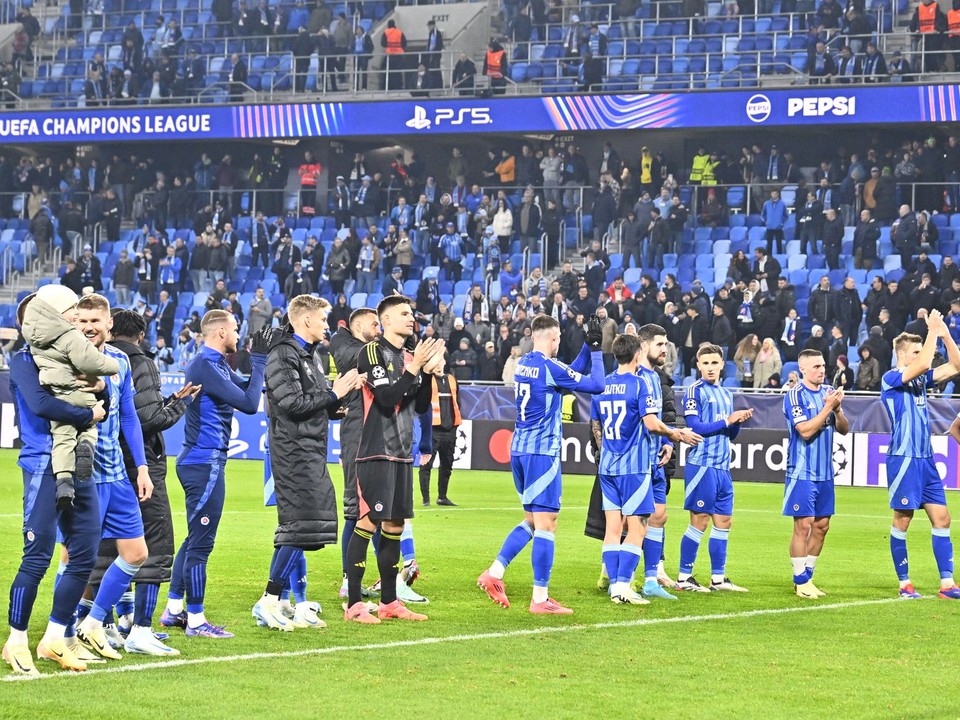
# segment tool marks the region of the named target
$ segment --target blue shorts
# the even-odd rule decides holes
[[[519,454],[511,456],[511,465],[516,488],[525,512],[558,512],[560,508],[562,487],[559,455],[554,456],[527,454]]]
[[[615,476],[600,474],[599,478],[602,497],[602,508],[604,512],[611,511],[619,511],[625,516],[644,516],[653,514],[655,510],[651,475],[622,475]]]
[[[688,463],[685,469],[685,490],[684,509],[697,513],[731,516],[733,512],[733,505],[734,493],[731,475],[728,471],[714,468],[699,466]]]
[[[659,466],[655,466],[652,473],[652,478],[653,500],[656,505],[665,505],[667,501],[667,482],[664,468]]]
[[[893,457],[888,455],[886,462],[889,499],[891,508],[895,510],[916,510],[928,504],[946,505],[944,486],[932,458]]]
[[[118,481],[117,482],[101,483],[97,485],[99,500],[101,524],[101,539],[132,539],[144,536],[144,528],[138,499],[130,482]]]
[[[791,517],[828,517],[835,514],[835,492],[834,483],[830,481],[813,481],[806,479],[788,480],[785,489],[785,494],[782,514]]]

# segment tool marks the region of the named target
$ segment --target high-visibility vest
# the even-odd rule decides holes
[[[456,400],[457,386],[457,382],[454,376],[448,373],[446,377],[450,388],[450,396],[453,413],[454,426],[457,427],[462,423],[461,413]],[[433,413],[432,426],[439,426],[441,423],[441,416],[440,399],[437,379],[431,378],[432,390],[432,405]]]
[[[709,159],[709,155],[703,154],[705,155],[696,155],[693,160],[690,176],[690,182],[694,182],[697,183],[703,180],[704,169]]]
[[[947,12],[948,30],[948,35],[951,37],[960,37],[960,10],[951,9]]]
[[[576,398],[572,393],[566,393],[562,396],[561,405],[561,419],[563,423],[568,423],[573,422],[573,417]]]
[[[719,164],[719,161],[709,161],[704,164],[702,180],[702,185],[716,185],[717,182],[715,174],[715,170]]]
[[[494,78],[503,78],[503,72],[502,74],[504,50],[497,51],[488,50],[486,54],[487,75]]]
[[[938,8],[937,2],[932,2],[928,4],[921,3],[918,7],[919,29],[919,33],[931,33],[935,31],[935,27],[936,15]]]
[[[643,184],[649,184],[653,183],[652,170],[653,157],[649,155],[645,156],[641,156],[640,165],[641,172],[640,175],[640,182]]]
[[[299,167],[298,173],[299,172],[301,187],[316,187],[317,183],[317,177],[321,171],[321,165],[318,163],[305,163]]]
[[[393,27],[395,28],[387,28],[384,32],[387,42],[385,50],[386,54],[400,54],[404,53],[402,42],[403,34],[399,28]]]

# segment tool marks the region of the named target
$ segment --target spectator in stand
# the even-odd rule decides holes
[[[505,199],[498,199],[495,212],[493,216],[492,225],[493,231],[498,240],[500,250],[503,255],[510,251],[510,242],[512,241],[514,220],[513,213]]]
[[[311,294],[314,289],[309,275],[303,271],[302,263],[298,261],[294,263],[292,272],[286,279],[284,286],[284,294],[287,299],[291,299],[300,295]]]
[[[772,190],[769,199],[763,205],[761,216],[766,228],[765,237],[767,254],[772,254],[774,239],[777,244],[777,253],[783,254],[784,248],[784,234],[783,227],[787,217],[787,208],[781,198],[778,190]]]
[[[516,159],[512,153],[506,148],[502,148],[499,161],[495,167],[495,171],[499,180],[500,185],[504,187],[510,187],[514,185],[516,180]]]
[[[410,238],[409,233],[405,230],[399,230],[398,235],[398,239],[394,247],[394,253],[396,265],[394,269],[399,268],[404,282],[409,276],[409,269],[413,262],[414,252],[413,244]]]
[[[650,222],[647,229],[647,234],[649,238],[649,254],[654,268],[659,269],[663,269],[663,255],[670,250],[672,236],[670,230],[668,222],[662,218],[659,211],[655,206],[650,209]]]
[[[894,248],[899,252],[901,260],[901,267],[906,268],[910,266],[913,256],[919,249],[919,229],[916,215],[907,204],[902,204],[899,210],[899,218],[891,229],[891,240]]]
[[[865,344],[858,349],[858,353],[860,357],[860,362],[857,373],[855,386],[857,391],[864,391],[875,392],[881,389],[882,371],[876,358],[872,355],[870,346]]]
[[[603,66],[599,60],[588,50],[583,52],[579,63],[576,67],[577,86],[580,92],[591,92],[598,88],[602,83],[603,79]]]
[[[119,258],[115,266],[113,276],[113,285],[116,296],[116,304],[118,307],[127,308],[131,301],[131,293],[130,291],[134,284],[134,278],[136,270],[133,261],[129,258],[127,249],[122,249],[119,254]]]
[[[248,329],[248,335],[254,335],[260,331],[264,325],[271,321],[273,313],[273,307],[271,301],[266,295],[262,287],[257,287],[254,297],[249,306]]]
[[[349,275],[350,265],[350,256],[349,251],[345,244],[342,236],[339,233],[334,239],[333,244],[327,257],[326,263],[326,275],[328,276],[333,292],[338,294],[343,292],[345,282]]]
[[[231,64],[229,72],[229,84],[230,102],[239,104],[243,102],[244,96],[247,88],[248,72],[246,63],[241,59],[239,54],[233,53],[230,58]]]
[[[475,84],[475,78],[477,73],[475,64],[466,53],[461,53],[456,64],[451,78],[452,88],[457,90],[459,95],[473,95]]]
[[[800,241],[800,254],[808,255],[808,248],[812,249],[812,254],[818,254],[817,243],[822,233],[823,217],[823,209],[814,192],[808,192],[806,200],[801,210],[797,213],[796,232]]]
[[[817,41],[814,52],[808,62],[808,73],[811,84],[817,84],[830,83],[837,72],[837,67],[835,61],[828,51],[823,41]],[[836,0],[826,0],[821,6],[829,4],[837,6]]]
[[[772,292],[777,286],[779,277],[782,271],[780,264],[775,258],[762,248],[755,249],[755,261],[753,269],[753,278],[759,282],[759,291],[765,293]]]
[[[878,223],[872,218],[870,209],[862,209],[860,215],[860,221],[855,229],[853,246],[854,254],[854,268],[859,269],[872,270],[877,257],[877,247],[880,236],[880,229]]]
[[[754,364],[753,379],[752,385],[754,389],[766,387],[771,377],[775,375],[779,376],[782,369],[782,364],[780,353],[776,347],[772,338],[767,337],[763,341],[759,350]]]
[[[842,220],[835,209],[831,208],[825,211],[825,220],[822,231],[823,245],[823,251],[826,257],[828,267],[832,270],[836,270],[840,268],[840,256],[844,234],[844,225]]]
[[[356,292],[373,293],[381,262],[381,256],[380,249],[371,242],[371,238],[368,234],[361,241],[361,247],[357,265],[357,277]]]
[[[741,383],[743,387],[753,387],[754,373],[754,365],[761,348],[761,343],[758,337],[754,334],[748,334],[738,343],[733,356],[733,361],[737,368],[737,378]]]
[[[863,75],[862,79],[864,83],[872,83],[885,82],[889,80],[887,65],[884,57],[878,50],[875,42],[869,41],[866,45],[866,52],[862,62],[862,71]]]
[[[416,71],[408,77],[408,87],[411,91],[411,96],[420,98],[429,97],[431,89],[435,89],[435,78],[433,74],[424,63],[420,63]]]
[[[503,369],[504,365],[495,349],[495,343],[491,340],[484,343],[484,350],[483,354],[479,356],[477,363],[478,366],[477,379],[484,382],[500,382],[503,378]]]

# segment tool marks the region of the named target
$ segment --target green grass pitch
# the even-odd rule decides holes
[[[107,671],[68,676],[40,663],[44,680],[0,683],[0,718],[292,718],[414,717],[419,718],[591,718],[595,717],[746,718],[957,718],[956,683],[960,668],[952,646],[960,634],[960,604],[935,599],[938,583],[926,519],[919,516],[910,537],[912,576],[919,591],[933,599],[899,602],[888,550],[889,517],[883,489],[838,488],[837,515],[817,571],[817,584],[830,595],[817,603],[793,597],[787,547],[791,523],[779,514],[783,486],[739,483],[728,565],[730,577],[750,590],[749,594],[689,594],[643,607],[614,606],[596,588],[601,546],[581,534],[591,478],[567,476],[550,594],[577,611],[571,618],[532,616],[526,612],[532,578],[528,550],[509,568],[506,580],[513,607],[507,611],[494,606],[474,584],[520,516],[510,477],[502,473],[455,471],[450,495],[461,507],[419,509],[414,523],[418,560],[424,572],[416,587],[430,598],[428,623],[357,626],[344,623],[337,594],[340,582],[340,547],[309,554],[309,596],[322,603],[329,628],[283,634],[256,627],[249,611],[264,586],[275,520],[274,509],[262,507],[262,467],[259,462],[229,461],[226,511],[209,571],[207,616],[238,634],[234,640],[187,639],[178,633],[169,642],[183,653],[177,660],[130,656],[106,666]],[[0,465],[0,577],[6,590],[19,562],[21,481],[14,451],[1,452]],[[677,488],[671,495],[667,539],[668,570],[675,575],[680,537],[687,523]],[[31,645],[39,639],[49,607],[53,568],[43,583],[32,622]],[[184,530],[182,496],[171,465],[170,486],[178,541]],[[702,581],[709,573],[705,541],[697,565]],[[331,468],[339,488],[339,468]]]

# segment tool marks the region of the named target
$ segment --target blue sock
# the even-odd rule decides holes
[[[632,580],[639,563],[642,551],[640,547],[632,544],[621,544],[619,554],[619,565],[617,573],[617,582],[624,583],[628,583]]]
[[[78,622],[83,620],[90,612],[93,606],[93,601],[83,597],[79,602],[76,609],[76,618]]]
[[[160,588],[158,584],[138,582],[135,585],[134,598],[134,624],[140,627],[151,627],[153,617],[156,607]]]
[[[532,562],[534,583],[534,587],[548,587],[554,561],[555,545],[555,538],[554,533],[537,529],[534,533],[532,549]]]
[[[139,565],[131,565],[118,556],[105,572],[91,610],[90,615],[93,619],[102,622],[107,615],[117,603],[128,587],[133,577],[139,569]]]
[[[186,575],[184,570],[186,553],[185,544],[182,544],[175,556],[168,593],[168,599],[175,600],[183,600],[186,589]]]
[[[372,537],[371,543],[372,543],[375,555],[378,554],[381,537],[381,529],[379,525],[378,525]]]
[[[719,529],[714,526],[711,530],[708,546],[712,569],[711,571],[712,575],[721,576],[725,576],[725,569],[728,543],[729,529]]]
[[[497,561],[501,563],[506,568],[512,561],[526,546],[534,538],[534,532],[533,528],[527,521],[523,521],[510,532],[504,542],[497,556]]]
[[[646,580],[656,580],[658,564],[662,556],[663,546],[664,528],[651,528],[648,529],[643,545],[644,573]]]
[[[58,568],[54,580],[54,589],[57,588],[66,569],[68,565],[61,560],[58,563]]]
[[[619,569],[621,545],[602,544],[602,561],[608,577],[611,583],[619,582]]]
[[[271,563],[269,574],[270,581],[282,590],[277,594],[281,596],[283,586],[287,583],[291,574],[297,566],[303,554],[303,550],[285,545],[275,549]]]
[[[345,578],[347,572],[348,563],[347,558],[347,549],[355,527],[356,527],[356,520],[347,519],[345,520],[341,539],[342,561],[342,570]]]
[[[701,541],[704,533],[690,524],[681,538],[680,551],[679,573],[686,575],[692,574]]]
[[[207,580],[206,566],[206,562],[198,562],[188,569],[188,587],[186,607],[188,614],[199,614],[204,612],[204,606],[205,588]]]
[[[128,589],[121,597],[116,606],[116,612],[118,616],[128,615],[134,613],[134,609],[135,597],[134,592]]]
[[[415,553],[412,523],[405,523],[401,534],[400,549],[402,557],[404,563],[412,562],[415,558]]]
[[[953,548],[949,528],[932,528],[932,544],[934,556],[937,564],[941,579],[951,578],[954,572],[953,553]]]
[[[906,541],[906,532],[900,530],[891,526],[890,537],[890,547],[896,574],[901,582],[909,579],[908,555]]]
[[[288,581],[291,587],[293,598],[296,603],[306,602],[307,576],[307,563],[305,554],[301,553],[300,557],[293,571],[289,577]]]

